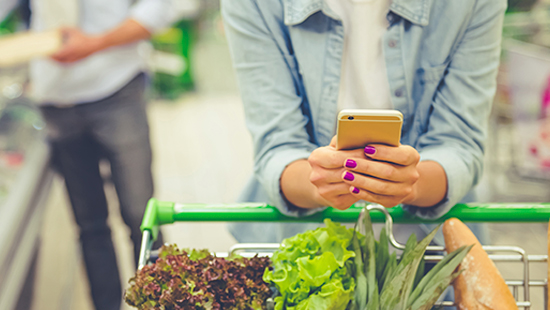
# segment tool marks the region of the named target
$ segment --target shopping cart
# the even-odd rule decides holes
[[[372,222],[384,222],[392,246],[397,249],[404,249],[405,245],[395,240],[393,233],[393,223],[440,223],[449,218],[454,217],[458,218],[465,222],[490,222],[494,223],[519,222],[548,222],[550,215],[550,203],[546,204],[458,204],[442,218],[431,221],[427,221],[414,216],[399,207],[387,209],[379,205],[359,203],[346,210],[339,210],[328,208],[321,212],[306,217],[296,218],[283,215],[274,207],[259,203],[223,204],[184,204],[159,201],[155,199],[151,199],[148,204],[141,228],[143,235],[138,266],[138,270],[157,257],[158,252],[152,250],[152,245],[158,235],[160,225],[170,224],[176,222],[211,222],[215,221],[230,222],[316,222],[321,223],[324,219],[328,218],[336,222],[349,223],[355,223],[365,208],[371,212]],[[506,283],[510,287],[519,307],[525,309],[531,309],[532,305],[530,296],[530,292],[533,287],[544,291],[544,305],[548,302],[546,278],[536,279],[530,279],[530,264],[539,263],[547,263],[548,255],[529,255],[519,246],[483,246],[491,259],[495,262],[517,263],[518,268],[522,268],[523,274],[522,279],[506,279]],[[216,253],[217,257],[236,254],[246,257],[258,254],[269,255],[279,248],[279,244],[259,243],[248,243],[233,245],[227,253]],[[425,257],[426,262],[439,262],[443,257],[440,253],[444,251],[444,246],[428,246]],[[443,301],[440,306],[452,306],[453,302]]]

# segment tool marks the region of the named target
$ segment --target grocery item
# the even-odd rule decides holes
[[[152,309],[212,310],[233,309],[247,309],[260,310],[265,309],[265,302],[272,294],[270,288],[262,281],[263,271],[271,265],[268,257],[254,257],[250,259],[239,257],[228,259],[212,256],[208,250],[192,251],[180,250],[173,246],[162,246],[159,257],[154,264],[147,265],[137,272],[135,276],[129,280],[130,285],[125,294],[125,299],[127,304],[141,310]]]
[[[399,259],[394,251],[390,256],[388,238],[384,229],[381,234],[379,242],[375,240],[370,216],[367,211],[361,223],[365,229],[365,235],[325,219],[326,227],[306,232],[284,240],[279,250],[272,257],[273,271],[267,269],[263,279],[277,288],[280,294],[275,299],[275,310],[430,310],[443,292],[459,273],[456,269],[471,247],[462,247],[447,256],[426,274],[424,274],[423,259],[426,248],[433,238],[437,229],[419,243],[413,234],[410,238],[403,253]]]
[[[0,38],[0,61],[0,67],[7,67],[25,63],[35,58],[50,56],[62,47],[62,37],[60,32],[56,30],[52,31],[44,32],[27,32],[4,36]]]
[[[455,291],[455,300],[458,310],[470,310],[474,309],[487,310],[507,310],[518,309],[516,302],[510,290],[496,267],[475,236],[467,226],[459,220],[455,218],[451,218],[444,223],[443,230],[447,252],[451,252],[462,246],[474,245],[471,250],[459,266],[460,274],[456,279],[453,284]]]
[[[350,302],[356,285],[353,276],[353,263],[355,255],[350,244],[354,234],[352,230],[326,219],[325,222],[326,226],[312,231],[307,231],[282,241],[280,249],[272,256],[273,270],[265,270],[264,280],[278,289],[280,295],[275,298],[275,310],[314,309],[318,310],[329,309],[345,309]]]
[[[411,235],[400,258],[396,259],[395,252],[389,255],[388,240],[385,229],[381,233],[380,241],[376,243],[369,212],[365,212],[363,220],[363,225],[365,229],[365,246],[358,248],[359,243],[356,237],[353,242],[356,253],[356,272],[357,286],[354,299],[348,310],[430,310],[444,291],[459,274],[456,268],[469,251],[470,247],[462,247],[446,256],[426,274],[424,270],[424,255],[427,247],[435,235],[439,227],[435,229],[425,238],[418,243],[415,234]],[[360,279],[364,277],[368,280],[362,288]],[[357,263],[357,257],[362,257],[363,262]]]

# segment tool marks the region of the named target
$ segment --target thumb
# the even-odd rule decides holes
[[[330,146],[335,148],[336,147],[337,137],[336,135],[331,139]]]

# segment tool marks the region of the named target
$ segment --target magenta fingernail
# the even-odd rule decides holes
[[[353,181],[354,179],[354,175],[349,172],[346,172],[344,176],[344,179],[349,181]]]
[[[357,194],[361,191],[356,187],[354,187],[352,191],[354,194]]]
[[[351,159],[347,159],[345,163],[345,167],[349,168],[353,168],[357,167],[357,165],[356,161],[355,161]]]
[[[371,155],[375,154],[376,150],[376,148],[372,146],[367,146],[364,148],[364,152],[369,155]]]

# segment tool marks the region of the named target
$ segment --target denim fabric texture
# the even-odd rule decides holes
[[[401,143],[412,146],[418,150],[422,160],[436,161],[444,168],[448,179],[448,194],[442,202],[430,208],[404,207],[418,216],[426,219],[439,217],[464,198],[478,182],[483,172],[483,160],[489,115],[496,86],[496,76],[499,63],[502,25],[506,4],[505,0],[470,0],[448,1],[422,0],[393,0],[387,15],[390,25],[382,40],[392,104],[404,117]],[[291,216],[299,216],[318,211],[300,209],[288,203],[281,194],[279,179],[285,167],[294,161],[307,158],[315,148],[328,145],[336,130],[337,102],[340,78],[344,31],[341,20],[323,0],[283,0],[275,1],[244,0],[238,1],[222,0],[222,12],[233,61],[240,87],[248,128],[252,135],[254,147],[254,174],[241,197],[241,201],[262,201],[276,206],[284,213]],[[247,239],[247,234],[232,230]]]

